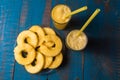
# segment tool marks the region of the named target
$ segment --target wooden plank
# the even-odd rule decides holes
[[[51,22],[51,26],[57,33],[61,38],[63,42],[64,46],[63,50],[64,60],[62,65],[56,70],[55,71],[54,73],[49,75],[48,78],[50,80],[83,80],[83,76],[82,73],[83,73],[82,69],[84,68],[81,68],[85,66],[83,65],[82,67],[82,60],[85,60],[83,59],[82,58],[82,53],[84,53],[84,50],[83,52],[79,51],[78,52],[74,51],[71,50],[66,47],[65,43],[65,39],[69,31],[73,29],[80,28],[81,26],[81,22],[82,20],[85,21],[85,19],[81,19],[80,17],[84,17],[86,14],[86,12],[84,12],[73,16],[71,21],[70,23],[65,30],[57,30],[52,23],[52,19]],[[57,1],[53,1],[52,4],[52,9],[55,5],[60,4],[64,4],[68,5],[71,9],[72,10],[74,10],[86,5],[86,0],[82,1],[84,0],[76,0],[78,1],[70,0],[72,1],[66,0],[55,0]],[[84,58],[84,55],[83,56]]]
[[[50,16],[51,8],[52,0],[46,0],[46,4],[43,17],[42,24],[43,27],[50,27],[50,20],[51,16],[50,18],[51,14]]]
[[[0,44],[1,42],[0,51],[0,64],[1,62],[0,67],[0,80],[12,80],[14,75],[14,61],[13,50],[15,42],[16,35],[17,35],[19,20],[18,21],[19,17],[19,12],[20,14],[19,10],[21,6],[20,4],[21,4],[20,0],[19,3],[16,1],[8,1],[10,0],[3,1],[1,0],[0,3],[0,9],[1,9],[0,13],[1,11],[0,16],[0,30],[1,28],[0,37]],[[15,7],[16,5],[17,7],[17,8]],[[10,4],[11,3],[13,4]]]
[[[89,41],[86,52],[85,53],[85,58],[84,79],[87,80],[119,80],[120,78],[115,73],[119,71],[115,71],[113,65],[116,65],[112,63],[112,59],[115,56],[116,52],[115,52],[117,48],[120,48],[119,44],[120,45],[116,40],[118,40],[118,35],[116,38],[116,35],[120,32],[116,33],[118,31],[113,29],[117,29],[120,27],[116,24],[118,24],[116,21],[117,15],[116,17],[115,12],[116,8],[114,6],[120,2],[116,2],[108,0],[104,1],[100,0],[95,0],[93,1],[88,1],[87,4],[90,8],[88,12],[88,14],[96,8],[98,7],[101,8],[101,12],[96,18],[89,26],[86,31],[88,35],[89,39]],[[119,63],[120,63],[120,62],[116,62]],[[116,66],[118,66],[117,64]],[[112,4],[114,5],[111,5]]]
[[[115,25],[112,29],[112,31],[114,35],[112,41],[111,39],[111,43],[115,46],[113,47],[111,46],[112,51],[111,49],[111,52],[114,54],[111,54],[112,66],[114,70],[114,75],[113,73],[114,77],[114,80],[119,80],[120,78],[120,36],[119,38],[120,30],[120,13],[119,15],[120,11],[120,7],[119,4],[120,6],[120,1],[116,1],[114,2],[116,3],[112,4],[114,11],[115,21],[114,25]],[[113,42],[115,43],[112,43]]]
[[[42,0],[35,0],[37,1],[29,0],[23,0],[21,5],[22,5],[21,11],[20,14],[20,20],[19,18],[20,22],[19,27],[19,32],[20,32],[31,27],[33,25],[41,25],[42,23],[43,16],[46,4],[46,1]],[[47,79],[47,75],[41,75],[40,73],[38,74],[31,74],[26,71],[25,68],[17,63],[15,63],[15,69],[14,76],[14,80],[45,80]]]
[[[120,6],[120,1],[118,0],[113,1],[113,0],[45,0],[18,0],[0,0],[0,45],[0,76],[0,80],[119,80],[120,78],[120,41],[120,36],[119,38],[120,30],[120,9],[119,4]],[[54,70],[48,74],[41,74],[41,73],[33,75],[28,73],[24,68],[24,67],[15,62],[13,54],[13,50],[15,45],[15,41],[18,34],[20,32],[36,24],[41,25],[50,25],[50,27],[54,29],[56,32],[61,38],[64,44],[65,44],[65,39],[69,31],[73,29],[80,29],[81,27],[96,8],[100,8],[101,9],[101,13],[96,17],[85,31],[89,39],[89,41],[87,47],[82,51],[75,52],[75,51],[70,50],[64,45],[63,51],[64,59],[63,63],[59,68]],[[83,6],[86,5],[88,6],[88,10],[73,16],[69,24],[65,30],[57,30],[52,23],[52,21],[50,18],[50,11],[56,4],[65,4],[69,6],[70,6],[71,10],[74,10]]]

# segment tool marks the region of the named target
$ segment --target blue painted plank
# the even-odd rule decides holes
[[[112,12],[114,16],[113,15],[114,19],[113,17],[114,21],[113,23],[115,23],[111,25],[115,27],[112,27],[112,34],[113,36],[111,40],[110,40],[113,46],[110,46],[110,50],[111,52],[110,56],[112,61],[112,65],[114,72],[113,70],[114,80],[120,80],[120,41],[119,43],[120,39],[119,35],[120,33],[120,13],[119,15],[120,11],[120,7],[119,4],[120,6],[120,1],[115,1],[113,5],[113,2],[111,2],[112,10]],[[112,20],[111,21],[112,23]]]
[[[45,8],[46,4],[46,1],[42,0],[35,0],[37,1],[29,0],[23,0],[22,2],[22,6],[20,12],[20,20],[19,18],[20,24],[18,26],[19,30],[18,33],[24,30],[29,28],[33,25],[42,25],[42,21]],[[16,62],[15,64],[14,79],[15,80],[45,80],[47,79],[47,75],[35,74],[31,74],[26,71],[24,67],[20,65]]]
[[[101,11],[101,12],[96,18],[89,26],[86,31],[87,34],[89,38],[89,42],[87,48],[87,50],[85,52],[85,63],[84,74],[85,80],[118,80],[120,79],[119,74],[114,74],[117,72],[119,72],[120,67],[117,68],[117,71],[113,70],[116,68],[112,67],[116,65],[111,62],[113,62],[112,57],[113,59],[116,53],[116,49],[120,48],[119,43],[119,42],[115,40],[119,40],[117,34],[119,34],[120,32],[114,29],[119,29],[120,27],[120,26],[116,25],[118,24],[117,19],[120,16],[116,16],[116,10],[118,14],[119,12],[116,6],[115,8],[114,6],[116,5],[117,6],[119,2],[120,1],[113,2],[115,1],[107,0],[104,1],[100,0],[96,0],[94,1],[88,1],[88,3],[87,5],[91,8],[88,10],[88,14],[90,14],[95,8],[100,7]],[[120,63],[120,62],[116,62],[119,63]],[[116,66],[118,66],[117,64]]]
[[[0,67],[0,80],[12,80],[14,76],[14,60],[13,51],[15,40],[17,34],[19,22],[19,15],[20,11],[18,10],[21,8],[21,4],[20,0],[19,3],[16,1],[12,1],[13,4],[9,4],[12,2],[10,0],[6,0],[6,1],[1,0],[0,3],[0,9],[1,9],[0,13],[1,11],[0,16],[0,30],[1,28],[0,37],[0,44],[1,42],[0,51],[0,64],[1,62]],[[17,6],[17,9],[14,7]]]
[[[119,80],[120,78],[120,47],[120,36],[119,38],[120,30],[120,9],[119,4],[120,6],[120,1],[118,0],[113,1],[111,0],[61,0],[35,0],[37,1],[29,0],[10,0],[0,0],[0,31],[1,29],[0,36],[0,64],[0,80],[31,80],[47,80],[45,79],[52,80]],[[42,25],[47,25],[54,29],[59,36],[60,36],[63,41],[65,45],[65,39],[67,35],[67,33],[73,29],[80,29],[81,27],[89,17],[96,8],[100,8],[101,9],[101,13],[96,17],[85,31],[85,32],[88,36],[89,40],[88,44],[85,50],[77,52],[70,50],[64,45],[64,50],[63,48],[64,59],[63,63],[59,68],[54,70],[49,74],[37,74],[33,75],[28,73],[24,68],[24,67],[15,62],[13,54],[13,49],[15,45],[15,41],[18,34],[20,32],[26,29],[35,24]],[[88,7],[88,10],[73,16],[70,22],[65,30],[57,30],[52,23],[52,20],[50,19],[50,15],[51,5],[53,9],[56,4],[65,4],[69,6],[70,6],[71,10],[74,10],[85,5],[89,6]],[[52,1],[52,6],[51,3],[51,1]]]
[[[52,79],[57,80],[82,80],[83,78],[82,72],[83,73],[82,67],[85,67],[83,66],[82,65],[82,53],[84,52],[78,51],[78,52],[70,50],[67,47],[66,49],[65,43],[65,39],[69,31],[73,29],[79,28],[81,27],[81,23],[79,22],[84,21],[85,21],[85,19],[80,17],[85,17],[86,13],[87,12],[82,12],[84,13],[80,13],[72,17],[72,19],[65,30],[57,30],[52,23],[52,19],[51,21],[51,25],[50,25],[57,33],[61,38],[64,44],[63,55],[64,55],[64,59],[63,63],[60,68],[57,69],[55,73],[49,75],[48,77],[50,80],[54,80]],[[57,1],[53,1],[52,4],[52,9],[55,5],[60,4],[65,4],[69,6],[70,7],[72,11],[86,5],[86,0],[82,1],[84,0],[73,1],[75,0],[67,1],[69,0],[64,1],[66,0],[55,0]]]

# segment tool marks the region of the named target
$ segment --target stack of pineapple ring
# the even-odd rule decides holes
[[[44,69],[54,69],[58,67],[59,67],[62,62],[63,58],[63,56],[61,52],[62,48],[62,43],[61,39],[57,36],[53,29],[46,27],[43,28],[37,25],[33,26],[28,30],[25,30],[20,33],[17,38],[17,45],[14,49],[14,55],[15,59],[19,64],[24,65],[25,69],[30,73],[34,74],[39,72]]]

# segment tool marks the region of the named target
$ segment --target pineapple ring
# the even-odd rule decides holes
[[[46,35],[49,35],[47,34],[52,35],[50,34],[55,35],[56,35],[55,31],[51,28],[47,27],[44,27],[43,29]]]
[[[30,64],[28,64],[24,66],[26,70],[30,73],[34,74],[39,72],[43,69],[44,63],[44,57],[41,53],[37,52],[37,55],[34,61]],[[35,60],[36,60],[36,61],[35,62]]]
[[[24,65],[24,66],[27,71],[28,72],[34,74],[39,72],[43,69],[49,68],[50,69],[54,69],[58,67],[59,67],[62,62],[63,58],[63,56],[61,52],[62,48],[62,43],[61,39],[57,36],[55,32],[52,28],[46,27],[43,28],[37,25],[35,25],[33,26],[27,30],[23,31],[18,35],[17,40],[17,44],[18,44],[14,49],[14,55],[15,59],[19,64]],[[38,50],[40,52],[38,52],[34,50]],[[55,56],[55,60],[53,60],[54,58]],[[23,53],[24,51],[24,55]],[[42,55],[43,54],[45,55]]]
[[[48,68],[51,64],[53,60],[53,57],[51,57],[45,56],[45,60],[44,69]]]
[[[37,52],[37,55],[34,61],[30,64],[28,64],[24,66],[26,70],[30,73],[34,74],[39,72],[43,69],[44,63],[44,56],[39,52]]]
[[[54,61],[52,63],[48,68],[50,69],[54,69],[60,66],[62,62],[63,58],[63,56],[61,52],[60,54],[56,56]]]
[[[29,39],[29,43],[28,41],[27,43],[34,47],[36,47],[38,43],[38,39],[36,35],[36,34],[31,31],[27,30],[23,31],[18,35],[17,40],[17,44],[20,45],[24,45],[25,44],[25,40],[28,39]]]
[[[35,58],[36,57],[36,53],[33,47],[28,44],[24,44],[23,46],[16,46],[14,50],[14,53],[15,59],[19,64],[23,65],[30,64]],[[26,57],[23,56],[22,51],[26,52]]]
[[[48,27],[44,27],[43,29],[46,35],[56,35],[55,31],[51,28]],[[52,47],[54,44],[54,42],[50,41],[43,44],[46,45],[48,47]]]
[[[44,45],[45,44],[41,45],[41,47],[37,50],[40,51],[46,56],[50,56],[53,57],[59,54],[62,49],[62,43],[59,37],[55,35],[47,35],[44,37],[44,41],[47,42],[51,41],[54,42],[55,46],[56,47],[51,47],[51,48]]]
[[[50,47],[54,46],[54,42],[50,41],[43,43],[45,46]]]
[[[29,30],[36,33],[38,35],[38,39],[39,41],[38,45],[41,45],[43,42],[43,38],[45,35],[45,34],[43,30],[40,26],[36,25],[32,26]],[[28,41],[29,43],[29,40]]]

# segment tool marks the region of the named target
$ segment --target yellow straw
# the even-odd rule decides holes
[[[100,9],[96,9],[94,12],[86,22],[82,27],[78,33],[77,36],[79,36],[82,31],[85,30],[85,29],[89,24],[95,17],[100,11]]]
[[[85,6],[83,7],[78,9],[72,12],[65,16],[67,17],[71,16],[80,12],[87,10],[87,6]]]

